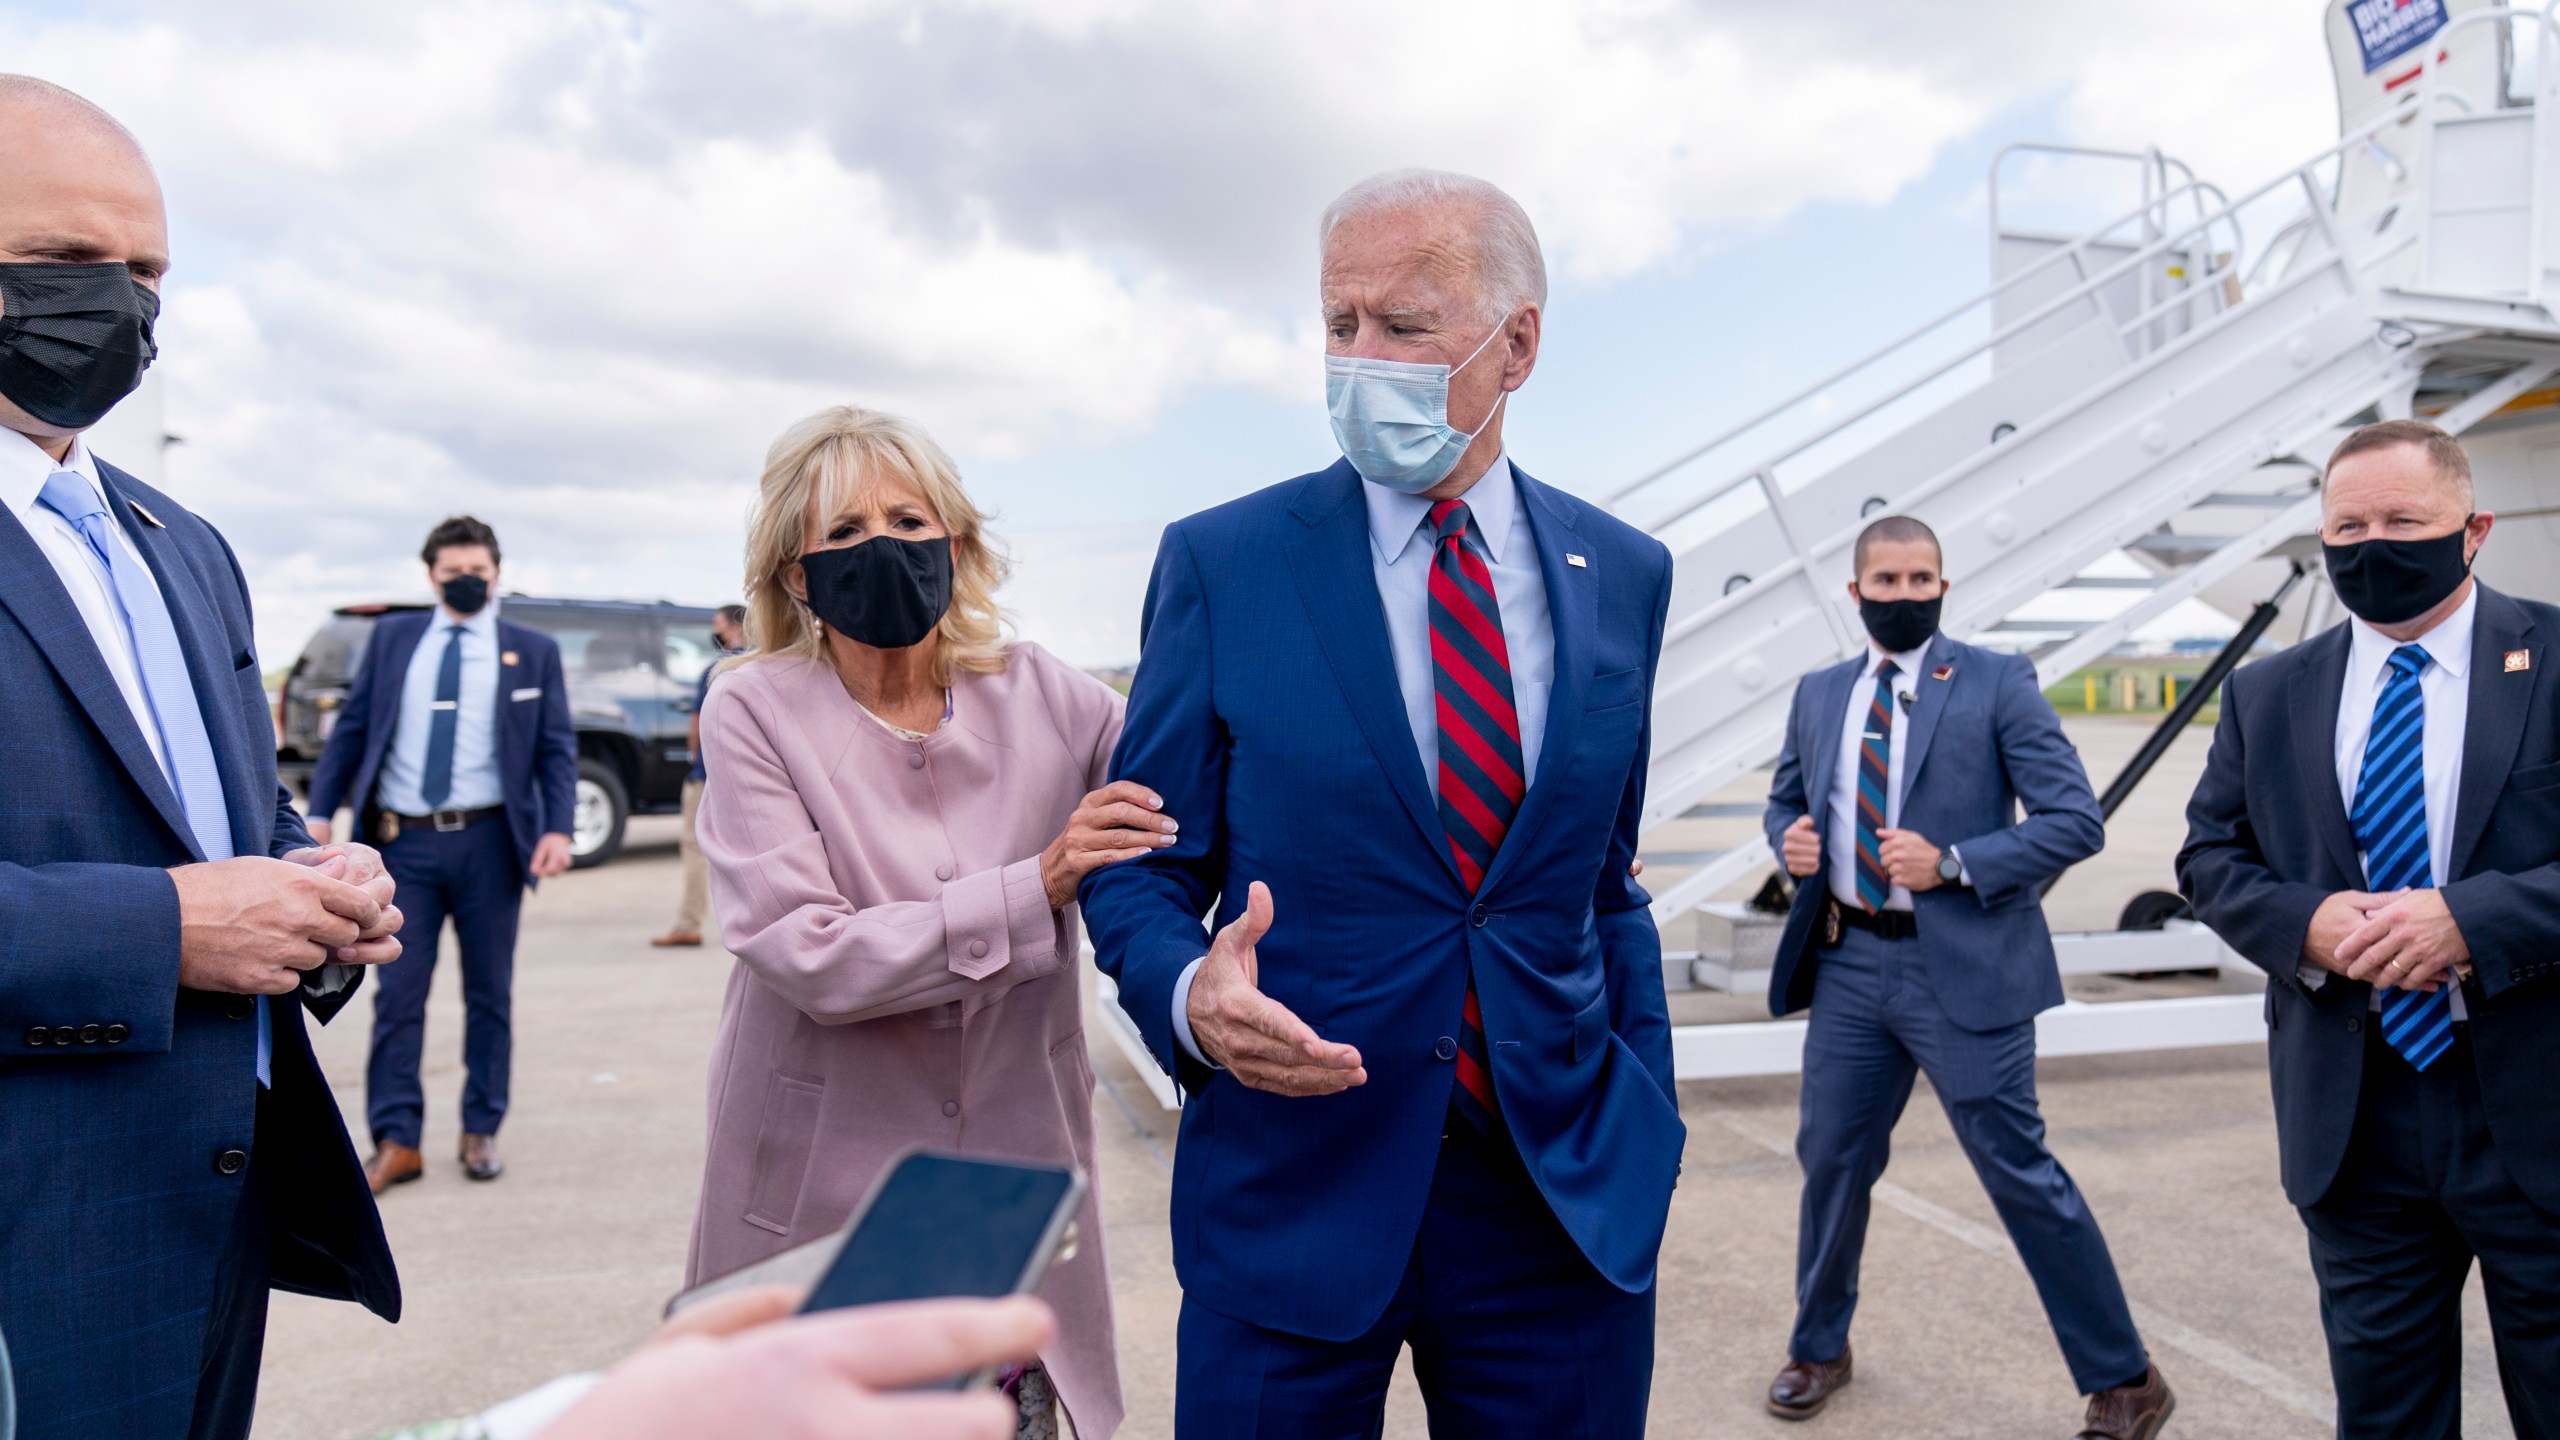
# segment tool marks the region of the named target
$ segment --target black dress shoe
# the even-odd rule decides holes
[[[1841,1354],[1835,1361],[1817,1363],[1791,1359],[1770,1385],[1766,1403],[1769,1412],[1783,1419],[1804,1420],[1818,1414],[1838,1391],[1852,1380],[1852,1357],[1845,1344]]]
[[[503,1172],[504,1166],[499,1154],[494,1135],[464,1133],[461,1137],[459,1158],[468,1178],[477,1181],[489,1181],[498,1178]]]

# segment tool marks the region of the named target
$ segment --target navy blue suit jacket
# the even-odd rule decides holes
[[[1941,635],[1931,641],[1923,662],[1929,673],[1897,682],[1914,700],[1894,718],[1907,726],[1899,823],[1940,847],[1956,846],[1973,884],[1914,893],[1917,935],[1935,973],[1951,982],[1935,987],[1950,1020],[1979,1034],[2023,1023],[2064,999],[2040,896],[2043,883],[2103,848],[2104,826],[2083,766],[2039,688],[2029,659],[1971,647]],[[1796,819],[1810,813],[1825,841],[1823,870],[1801,880],[1778,947],[1769,995],[1772,1013],[1783,1016],[1810,1006],[1815,989],[1821,902],[1829,892],[1830,798],[1852,691],[1872,692],[1871,658],[1863,654],[1800,680],[1763,822],[1773,850]]]
[[[1345,461],[1176,523],[1165,533],[1146,601],[1141,658],[1113,773],[1155,788],[1182,826],[1176,846],[1089,875],[1081,896],[1099,960],[1156,1056],[1188,1089],[1172,1194],[1174,1257],[1187,1298],[1254,1325],[1337,1342],[1361,1334],[1385,1310],[1410,1258],[1439,1154],[1455,1068],[1437,1052],[1457,1031],[1470,966],[1479,991],[1502,1114],[1550,1207],[1600,1273],[1629,1292],[1650,1286],[1685,1133],[1676,1110],[1659,944],[1644,891],[1629,878],[1648,756],[1649,706],[1672,574],[1664,547],[1599,510],[1520,475],[1519,486],[1556,626],[1555,682],[1537,775],[1479,894],[1460,883],[1403,706],[1371,564],[1368,516],[1356,474]],[[1255,879],[1272,887],[1276,923],[1258,947],[1260,987],[1327,1037],[1360,1049],[1368,1083],[1332,1097],[1286,1097],[1252,1090],[1179,1051],[1170,1019],[1175,980],[1209,946],[1203,916],[1230,923]]]
[[[202,859],[178,801],[46,554],[13,516],[0,515],[0,771],[12,779],[0,788],[0,1322],[15,1355],[22,1436],[166,1436],[186,1433],[204,1349],[206,1315],[243,1181],[216,1168],[222,1152],[252,1150],[257,1101],[250,999],[179,989],[179,908],[168,868]],[[217,760],[239,855],[278,855],[311,843],[274,772],[275,748],[242,573],[218,532],[165,496],[101,464],[107,506],[150,565],[167,599]],[[357,968],[333,994],[272,1001],[272,1093],[253,1164],[268,1168],[275,1194],[275,1285],[363,1303],[389,1320],[400,1313],[399,1285],[371,1195],[303,1024],[304,1008],[326,1021],[353,995]]]
[[[547,634],[505,620],[502,613],[497,627],[501,653],[496,695],[498,762],[510,835],[530,885],[530,861],[541,834],[574,830],[577,745],[558,646]],[[398,725],[403,688],[413,657],[439,610],[389,614],[375,626],[343,707],[309,783],[310,813],[326,818],[345,803],[356,811],[362,839],[373,836],[377,785]]]
[[[2206,768],[2188,807],[2189,837],[2178,858],[2179,883],[2202,921],[2271,977],[2267,998],[2270,1062],[2286,1194],[2297,1205],[2315,1204],[2329,1191],[2349,1147],[2366,1053],[2370,986],[2334,975],[2316,992],[2297,978],[2312,914],[2329,893],[2366,888],[2338,779],[2333,745],[2351,639],[2343,625],[2235,673],[2228,683]],[[2482,585],[2476,614],[2467,716],[2444,898],[2470,950],[2476,978],[2464,986],[2483,1108],[2500,1160],[2539,1206],[2560,1213],[2560,979],[2560,683],[2559,608],[2505,596]]]

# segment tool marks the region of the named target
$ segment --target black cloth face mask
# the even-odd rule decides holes
[[[465,574],[443,581],[440,587],[443,603],[456,615],[467,617],[478,614],[489,600],[489,581],[479,576]]]
[[[0,263],[0,394],[42,423],[72,429],[87,429],[136,388],[157,353],[152,334],[160,300],[121,263],[86,264]]]
[[[1944,592],[1928,599],[1873,600],[1859,595],[1859,613],[1864,627],[1879,648],[1889,654],[1899,654],[1915,649],[1935,634],[1939,626]]]
[[[861,644],[882,649],[904,649],[920,643],[930,635],[949,607],[954,579],[949,537],[910,541],[892,536],[880,536],[853,546],[807,552],[800,557],[810,610],[829,628]]]
[[[2470,516],[2463,525],[2447,535],[2417,539],[2373,539],[2342,545],[2323,544],[2324,563],[2339,601],[2353,614],[2373,625],[2398,624],[2418,617],[2453,594],[2469,572],[2470,562],[2463,554]]]

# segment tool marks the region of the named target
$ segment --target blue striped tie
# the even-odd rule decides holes
[[[2428,652],[2416,645],[2402,645],[2389,656],[2389,671],[2376,701],[2350,819],[2359,849],[2363,852],[2368,890],[2384,894],[2431,885],[2430,852],[2423,773],[2424,705],[2419,678],[2429,662]],[[2423,1070],[2453,1044],[2450,988],[2428,992],[2386,990],[2381,1015],[2385,1040],[2418,1070]]]
[[[145,567],[111,539],[111,519],[94,486],[78,471],[59,469],[51,473],[40,492],[40,502],[72,524],[100,565],[124,619],[168,774],[199,850],[209,862],[233,858],[235,851],[219,769],[167,603]],[[269,1083],[270,1024],[264,997],[257,997],[256,1074],[261,1087]]]
[[[1855,886],[1862,907],[1870,913],[1880,912],[1890,892],[1890,881],[1880,857],[1879,832],[1884,826],[1890,777],[1889,768],[1891,735],[1894,721],[1892,681],[1899,668],[1889,657],[1877,666],[1875,690],[1863,725],[1854,832],[1856,856]]]

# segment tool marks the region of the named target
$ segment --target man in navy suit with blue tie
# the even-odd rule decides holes
[[[1919,1073],[1926,1073],[2037,1288],[2078,1390],[2090,1396],[2081,1440],[2152,1440],[2175,1404],[2138,1336],[2104,1239],[2073,1182],[2047,1149],[2035,1089],[2035,1016],[2064,999],[2040,898],[2047,881],[2104,845],[2104,827],[2083,768],[2025,658],[1973,648],[1937,632],[1946,583],[1938,538],[1915,517],[1882,516],[1855,541],[1850,589],[1871,642],[1868,652],[1800,681],[1764,817],[1771,844],[1798,885],[1773,968],[1769,1006],[1779,1016],[1808,1008],[1797,1152],[1806,1176],[1799,1217],[1798,1321],[1766,1408],[1783,1419],[1808,1420],[1853,1376],[1849,1337],[1872,1188],[1886,1166],[1891,1134]]]
[[[2191,800],[2179,875],[2200,919],[2269,975],[2266,1018],[2284,1191],[2306,1224],[2344,1438],[2431,1440],[2461,1435],[2462,1290],[2478,1265],[2513,1431],[2520,1437],[2560,1437],[2560,1043],[2560,686],[2553,681],[2560,609],[2496,593],[2469,574],[2494,518],[2476,511],[2468,457],[2451,435],[2418,420],[2364,426],[2333,452],[2322,489],[2324,562],[2349,621],[2232,676],[2204,775]]]
[[[303,1023],[341,1010],[369,965],[398,958],[400,918],[377,856],[364,845],[314,846],[280,785],[243,573],[221,535],[177,502],[89,452],[81,435],[135,387],[149,361],[168,244],[159,187],[137,143],[103,111],[46,82],[0,74],[0,716],[0,1116],[0,1326],[11,1348],[20,1440],[240,1440],[250,1429],[271,1287],[354,1301],[396,1320],[400,1289],[374,1206]]]
[[[1173,1252],[1183,1288],[1175,1427],[1184,1440],[1353,1440],[1376,1435],[1397,1356],[1409,1345],[1436,1436],[1639,1437],[1653,1358],[1655,1261],[1682,1152],[1658,937],[1631,868],[1646,771],[1649,705],[1672,575],[1661,544],[1517,469],[1503,452],[1500,413],[1536,363],[1545,285],[1535,233],[1515,201],[1481,180],[1413,170],[1364,181],[1329,208],[1321,230],[1329,405],[1343,461],[1170,526],[1147,595],[1141,657],[1114,774],[1154,788],[1180,828],[1175,846],[1089,876],[1081,896],[1099,960],[1157,1056],[1188,1092],[1173,1183]]]
[[[470,1179],[495,1180],[503,1169],[495,1138],[509,1101],[512,976],[520,906],[525,887],[569,868],[577,755],[558,646],[549,636],[502,619],[494,593],[501,572],[498,539],[487,524],[465,515],[443,521],[429,534],[421,554],[440,604],[428,611],[389,615],[376,626],[308,789],[313,831],[322,837],[341,803],[353,807],[359,834],[376,837],[404,898],[412,960],[378,990],[368,1077],[368,1121],[377,1148],[366,1169],[375,1192],[421,1177],[424,1096],[419,1077],[428,995],[443,925],[449,916],[458,940],[465,1007],[465,1080],[458,1159]]]

